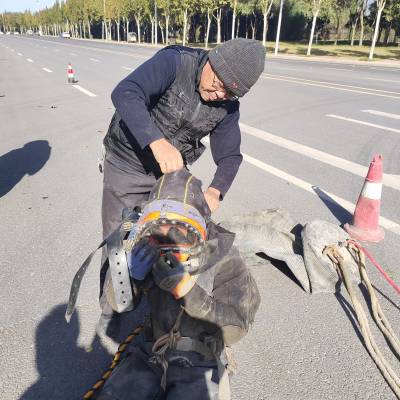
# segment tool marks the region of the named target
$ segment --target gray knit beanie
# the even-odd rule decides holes
[[[220,44],[209,52],[209,60],[213,69],[226,88],[230,92],[234,95],[240,97],[247,93],[250,89],[257,81],[264,68],[265,56],[265,48],[259,41],[241,38],[236,38]]]

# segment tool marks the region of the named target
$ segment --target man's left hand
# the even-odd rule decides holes
[[[210,187],[204,192],[204,196],[209,207],[212,213],[219,207],[220,199],[220,191],[214,188]]]

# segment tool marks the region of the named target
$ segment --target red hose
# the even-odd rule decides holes
[[[400,288],[396,284],[389,276],[386,272],[375,260],[369,253],[369,252],[356,242],[352,240],[347,241],[355,246],[364,253],[384,277],[391,286],[395,289],[398,294],[400,294]]]

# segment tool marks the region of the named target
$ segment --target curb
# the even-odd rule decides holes
[[[273,59],[294,60],[305,62],[319,62],[336,64],[345,65],[352,65],[373,66],[377,66],[395,68],[400,69],[400,61],[395,60],[381,61],[369,61],[355,60],[348,58],[337,57],[327,56],[301,56],[295,55],[281,54],[275,55],[267,52],[267,59],[269,58]]]
[[[288,60],[295,60],[305,62],[319,62],[346,65],[378,66],[400,69],[400,61],[395,60],[375,61],[365,61],[342,57],[324,56],[305,56],[282,54],[275,55],[272,53],[267,53],[266,58]],[[125,41],[109,41],[98,39],[70,38],[73,40],[87,42],[94,42],[113,45],[119,45],[133,47],[140,47],[154,49],[160,49],[166,46],[162,44],[157,45],[146,43],[128,43]],[[196,48],[196,46],[188,46],[191,47]],[[50,35],[49,37],[54,37]]]

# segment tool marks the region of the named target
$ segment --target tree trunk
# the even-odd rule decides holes
[[[246,15],[246,25],[245,23],[246,34],[245,38],[248,39],[248,15]]]
[[[307,56],[310,56],[311,54],[311,49],[313,41],[315,29],[317,18],[319,13],[319,9],[313,16],[312,26],[310,36],[307,53]]]
[[[120,20],[118,16],[118,19],[116,23],[117,35],[117,41],[120,42]]]
[[[281,0],[280,3],[280,8],[278,21],[276,37],[275,48],[274,54],[276,55],[278,54],[280,37],[281,25],[282,20],[283,6],[284,0]]]
[[[340,29],[340,19],[338,18],[336,26],[336,34],[335,38],[334,45],[337,46],[339,37]]]
[[[210,11],[208,7],[207,9],[207,25],[205,39],[205,48],[208,49],[209,34],[210,30],[211,22]]]
[[[354,46],[355,35],[356,33],[358,22],[359,17],[357,17],[352,25],[351,41],[350,44],[352,46]]]
[[[237,38],[239,34],[240,20],[240,15],[237,19],[236,34],[236,38]]]
[[[93,38],[92,37],[91,30],[91,22],[89,19],[87,23],[88,25],[88,31],[89,39]]]
[[[137,39],[139,44],[141,43],[141,39],[140,22],[141,19],[140,18],[135,16],[136,23],[137,27]]]
[[[165,41],[164,32],[163,28],[161,24],[161,20],[158,21],[162,37],[162,43],[165,44]]]
[[[265,13],[263,15],[263,38],[262,43],[264,47],[266,46],[266,42],[268,27],[268,15],[269,14]],[[253,38],[254,40],[254,36],[253,34]]]
[[[221,42],[221,24],[222,8],[219,8],[217,11],[217,18],[216,16],[217,24],[217,44],[220,44]]]
[[[364,15],[365,11],[366,3],[367,0],[364,0],[363,6],[362,10],[360,14],[360,34],[359,45],[360,47],[363,46],[364,30]]]
[[[185,46],[187,37],[186,38],[187,32],[187,15],[188,11],[187,8],[185,8],[184,13],[184,19],[183,34],[183,38],[182,45]]]
[[[390,35],[392,27],[392,20],[387,28],[386,27],[384,42],[385,46],[388,46],[390,41]]]
[[[235,35],[235,28],[236,16],[237,0],[234,0],[233,6],[232,23],[231,39],[234,39]]]
[[[129,17],[126,17],[126,22],[125,20],[126,25],[126,29],[125,27],[126,33],[126,41],[128,42],[129,24]]]
[[[251,19],[250,25],[251,23],[252,35],[252,39],[255,40],[256,24],[256,18],[254,15],[254,24],[252,20]]]
[[[169,21],[170,17],[171,16],[167,15],[165,17],[165,44],[168,45],[169,43]]]
[[[369,56],[369,60],[372,61],[373,59],[376,42],[378,35],[381,17],[385,2],[383,2],[383,7],[379,7],[378,10],[376,21],[376,23],[374,33],[372,43],[370,50]]]
[[[86,27],[85,23],[82,22],[83,36],[83,38],[86,38]]]

